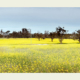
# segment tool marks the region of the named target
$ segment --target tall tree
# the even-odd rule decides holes
[[[25,38],[29,38],[31,34],[30,33],[28,30],[29,29],[23,28],[22,31],[22,37]]]
[[[14,38],[18,38],[18,33],[15,31],[13,31],[12,36]]]
[[[62,42],[64,38],[66,32],[68,32],[63,28],[65,27],[61,28],[60,26],[56,28],[56,32],[60,42],[62,45]]]
[[[8,39],[9,36],[9,33],[10,31],[9,30],[5,32]]]
[[[3,36],[3,31],[1,29],[0,34],[0,38],[4,37]]]
[[[73,40],[79,39],[78,40],[80,44],[80,30],[76,30],[78,31],[72,33],[72,36],[71,36]]]
[[[38,32],[36,35],[36,36],[40,42],[40,37],[41,39],[43,35],[41,35],[43,34]]]
[[[77,30],[77,32],[76,36],[80,44],[80,30]]]
[[[52,43],[53,41],[53,40],[56,36],[56,32],[50,32],[49,36],[50,36]]]
[[[49,31],[45,31],[44,33],[44,37],[47,38],[49,37]]]
[[[77,35],[74,31],[71,36],[71,37],[74,41],[77,37]]]

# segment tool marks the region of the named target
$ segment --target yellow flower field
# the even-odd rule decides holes
[[[21,45],[32,44],[59,44],[60,43],[58,39],[53,39],[53,41],[52,43],[50,38],[42,39],[40,39],[40,41],[36,38],[6,38],[8,39],[4,38],[0,38],[0,46],[1,44],[4,45],[17,45],[21,44],[19,45],[23,44]],[[63,42],[65,44],[74,44],[79,43],[78,40],[66,39],[64,39]]]
[[[1,38],[0,41],[0,73],[66,73],[64,72],[69,73],[80,72],[80,45],[78,41],[78,40],[66,39],[63,40],[63,44],[60,44],[58,39],[54,39],[52,43],[51,40],[52,39],[41,39],[39,42],[38,39],[32,38],[34,39],[28,38],[29,39],[25,38],[14,38],[6,39]],[[46,45],[43,45],[44,44]]]

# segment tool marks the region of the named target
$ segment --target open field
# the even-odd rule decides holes
[[[71,73],[74,72],[78,72],[76,73],[80,72],[80,45],[78,41],[76,39],[75,41],[71,39],[67,39],[63,40],[63,44],[59,44],[59,40],[58,39],[54,39],[52,43],[51,40],[52,39],[41,39],[41,41],[38,41],[38,39],[30,39],[30,38],[28,39],[24,38],[26,39],[16,38],[18,39],[14,39],[10,38],[12,39],[0,39],[0,72],[7,73],[35,73],[33,72],[38,73],[48,73],[52,72],[50,73],[67,72]],[[49,44],[47,45],[34,45],[36,44]],[[29,44],[31,45],[28,45]]]
[[[23,44],[21,45],[32,44],[60,44],[60,43],[58,39],[53,39],[53,41],[52,43],[50,38],[42,39],[40,39],[40,41],[36,38],[7,38],[9,39],[4,38],[0,38],[0,45],[19,45]],[[62,43],[65,44],[79,44],[78,40],[66,39],[64,39]]]

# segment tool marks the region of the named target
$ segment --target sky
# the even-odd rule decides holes
[[[4,32],[8,30],[10,30],[10,32],[17,31],[17,32],[22,30],[22,28],[31,29],[31,33],[38,33],[36,32],[44,33],[44,31],[48,31],[50,32],[54,31],[52,32],[56,31],[56,27],[61,26],[59,27],[64,27],[64,29],[68,30],[68,33],[71,33],[75,31],[75,30],[79,30],[80,28],[80,7],[0,7],[0,30],[2,29]]]

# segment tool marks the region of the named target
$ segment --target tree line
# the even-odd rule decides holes
[[[64,27],[59,27],[61,26],[57,27],[55,31],[53,32],[45,31],[44,34],[39,32],[32,34],[30,28],[29,30],[25,28],[22,28],[22,30],[18,32],[14,31],[13,31],[11,34],[9,30],[5,32],[4,33],[1,29],[0,34],[0,38],[38,38],[39,42],[41,38],[43,39],[47,38],[51,38],[52,43],[54,39],[54,38],[58,38],[61,44],[64,38],[65,39],[75,39],[73,40],[77,39],[79,42],[80,44],[80,30],[78,30],[72,33],[73,34],[68,34],[68,32],[67,34],[68,30],[65,30]]]

